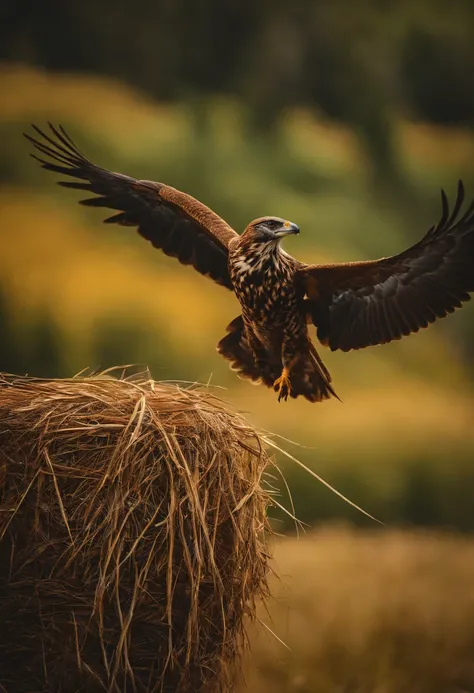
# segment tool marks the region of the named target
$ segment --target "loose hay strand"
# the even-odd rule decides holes
[[[267,593],[268,557],[264,539],[270,495],[262,488],[262,475],[270,460],[258,434],[237,414],[231,413],[208,391],[153,382],[148,374],[126,377],[126,369],[119,380],[106,373],[60,380],[0,376],[0,467],[6,470],[0,481],[0,659],[8,663],[0,672],[0,684],[9,693],[29,693],[33,690],[100,692],[229,693],[232,683],[232,672],[245,643],[244,619],[255,619],[255,601]]]
[[[373,516],[361,507],[348,498],[301,461],[279,446],[272,440],[270,434],[263,437],[264,442],[270,447],[278,451],[301,467],[303,470],[312,476],[323,485],[349,505],[365,516],[381,525],[385,523]]]

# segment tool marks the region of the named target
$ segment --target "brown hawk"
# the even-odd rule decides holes
[[[34,126],[39,139],[25,135],[46,159],[35,156],[46,170],[73,177],[78,182],[60,182],[62,186],[86,191],[97,196],[82,201],[86,206],[117,210],[104,222],[137,227],[140,234],[154,246],[235,293],[241,305],[241,314],[229,324],[226,335],[217,346],[219,352],[241,376],[275,389],[279,400],[301,395],[313,403],[336,395],[331,383],[331,377],[309,337],[307,324],[315,324],[319,341],[331,349],[347,351],[389,342],[410,334],[461,307],[474,289],[474,203],[461,215],[465,189],[460,181],[454,210],[450,213],[446,196],[442,190],[442,218],[419,242],[398,255],[373,261],[325,265],[309,265],[298,261],[282,250],[280,242],[286,235],[300,233],[295,224],[276,217],[264,217],[251,221],[241,236],[208,207],[189,195],[162,183],[140,180],[98,167],[82,154],[63,128],[50,126],[49,135]]]

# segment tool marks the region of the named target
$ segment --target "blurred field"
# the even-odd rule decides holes
[[[439,217],[439,186],[453,193],[459,175],[473,183],[474,134],[468,129],[449,129],[399,121],[397,128],[400,154],[418,202],[415,208],[376,197],[369,183],[368,165],[352,131],[320,121],[300,109],[287,113],[277,142],[248,138],[242,129],[240,105],[232,101],[209,100],[199,105],[160,105],[115,81],[74,75],[58,75],[6,64],[0,71],[0,89],[10,97],[0,103],[0,286],[6,319],[11,322],[10,362],[15,370],[40,375],[69,375],[84,369],[136,362],[150,365],[154,378],[208,382],[224,389],[221,396],[247,414],[252,423],[298,442],[300,447],[282,444],[353,499],[386,521],[406,521],[474,528],[471,497],[474,446],[472,381],[473,307],[468,307],[446,321],[399,343],[351,354],[323,354],[333,374],[335,386],[344,403],[333,401],[317,407],[300,401],[280,406],[271,392],[236,380],[214,348],[239,308],[233,296],[153,250],[130,229],[103,227],[100,214],[77,206],[78,195],[53,185],[55,179],[28,158],[29,146],[21,135],[29,123],[62,122],[90,157],[102,165],[140,177],[166,181],[202,199],[241,230],[249,219],[269,212],[297,220],[304,233],[287,243],[287,250],[308,261],[353,260],[394,253],[416,239]],[[352,510],[294,469],[293,463],[281,461],[295,497],[297,514],[307,522],[332,516],[358,518]]]
[[[260,625],[251,640],[252,650],[246,672],[247,687],[242,687],[238,693],[402,693],[468,693],[474,690],[474,546],[471,540],[448,535],[390,531],[371,534],[336,528],[323,530],[301,539],[284,539],[276,545],[275,566],[278,577],[272,580],[273,597],[268,615],[262,611],[261,618],[285,646]]]

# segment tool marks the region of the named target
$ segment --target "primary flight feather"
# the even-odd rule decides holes
[[[419,242],[398,255],[373,261],[325,265],[310,265],[299,262],[282,250],[280,243],[286,235],[300,233],[296,224],[277,217],[263,217],[252,221],[240,236],[208,207],[189,195],[162,183],[136,179],[98,167],[83,155],[63,128],[51,126],[48,134],[33,126],[38,138],[25,135],[42,156],[33,155],[45,169],[75,178],[78,182],[59,182],[63,186],[86,191],[96,196],[81,201],[85,205],[116,210],[104,221],[133,227],[154,246],[234,292],[241,304],[241,314],[229,324],[226,335],[219,343],[217,349],[240,375],[273,388],[278,394],[278,400],[302,396],[314,403],[336,395],[331,383],[331,377],[309,337],[307,324],[315,324],[318,341],[334,350],[346,351],[389,342],[414,332],[461,307],[474,290],[474,202],[461,214],[465,189],[460,181],[454,207],[451,214],[446,196],[442,191],[442,218]]]

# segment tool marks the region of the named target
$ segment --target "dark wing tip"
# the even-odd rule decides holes
[[[49,130],[43,130],[35,124],[31,124],[34,136],[27,132],[23,133],[24,137],[32,144],[36,152],[30,154],[44,169],[65,175],[73,176],[82,179],[87,179],[96,168],[92,163],[77,147],[62,125],[56,126],[48,122]]]
[[[438,224],[437,229],[444,228],[444,227],[449,217],[449,202],[448,197],[444,189],[441,187],[441,196],[442,212],[441,219]]]
[[[465,221],[470,215],[472,209],[472,205],[464,215],[459,219],[459,215],[465,199],[465,187],[463,181],[459,178],[457,185],[457,191],[454,205],[451,212],[448,197],[444,189],[441,189],[442,215],[438,223],[430,229],[427,235],[432,236],[447,232],[456,228]]]
[[[442,187],[440,191],[443,211],[448,207],[448,197],[446,191]]]

